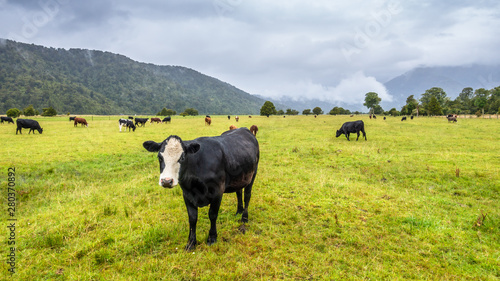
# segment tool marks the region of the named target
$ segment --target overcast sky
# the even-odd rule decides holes
[[[496,64],[500,63],[500,1],[494,0],[434,0],[339,1],[335,0],[276,0],[272,1],[252,0],[145,0],[141,1],[123,0],[0,0],[0,38],[58,48],[80,48],[118,53],[137,61],[162,65],[176,65],[188,67],[231,84],[249,93],[278,98],[282,96],[299,97],[313,97],[335,103],[340,102],[356,105],[363,104],[366,92],[376,91],[383,100],[390,101],[391,97],[381,84],[417,66],[452,66],[475,63]]]

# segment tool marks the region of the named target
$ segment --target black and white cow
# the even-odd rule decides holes
[[[365,131],[364,130],[364,124],[362,120],[357,120],[359,121],[346,122],[342,125],[340,129],[336,131],[336,137],[338,137],[343,134],[345,135],[348,141],[350,141],[349,137],[351,132],[352,133],[357,133],[357,137],[356,142],[359,138],[360,134],[360,132],[362,132],[365,139],[366,140],[367,140]]]
[[[26,119],[17,119],[16,122],[17,126],[16,132],[16,136],[18,132],[21,134],[22,134],[22,128],[29,128],[29,134],[33,131],[34,135],[36,129],[41,135],[43,131],[38,122],[36,120]]]
[[[135,118],[135,126],[139,126],[137,125],[140,124],[143,126],[145,126],[145,125],[149,118]]]
[[[134,132],[136,128],[136,127],[132,121],[127,119],[119,119],[119,123],[120,131],[121,133],[122,126],[124,126],[130,130],[131,128]]]
[[[171,122],[171,118],[172,117],[169,116],[165,117],[162,121],[162,123],[166,122],[164,123],[170,123]]]
[[[10,117],[6,117],[2,116],[1,118],[0,116],[1,120],[0,122],[3,124],[5,122],[14,124],[14,122],[12,118]]]
[[[237,214],[242,214],[242,222],[248,222],[248,208],[251,195],[252,186],[256,177],[259,159],[259,144],[253,134],[246,128],[241,128],[224,132],[221,136],[209,137],[202,137],[188,141],[183,141],[180,137],[172,135],[159,144],[151,140],[143,143],[144,148],[151,152],[158,152],[160,171],[159,185],[165,188],[171,188],[179,184],[183,192],[184,201],[187,208],[190,228],[186,250],[194,249],[197,243],[196,236],[196,228],[198,213],[198,208],[210,205],[209,212],[209,217],[211,224],[207,241],[208,246],[215,243],[217,238],[216,222],[223,194],[235,192],[237,196]],[[241,198],[244,189],[244,206]]]

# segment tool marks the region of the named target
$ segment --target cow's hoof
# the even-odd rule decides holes
[[[207,239],[207,243],[209,246],[217,242],[217,237],[213,237],[209,236]]]
[[[242,214],[244,210],[245,209],[238,209],[235,215]]]
[[[185,250],[187,251],[191,251],[195,249],[196,247],[196,241],[192,242],[187,242],[189,243],[185,246]]]
[[[243,216],[241,220],[242,223],[248,223],[248,217]]]

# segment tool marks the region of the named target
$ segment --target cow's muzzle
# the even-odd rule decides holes
[[[161,179],[161,183],[162,187],[167,188],[172,188],[173,186],[173,179],[171,178],[163,178],[165,179]]]

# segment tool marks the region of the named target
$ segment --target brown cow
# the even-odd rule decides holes
[[[233,130],[238,128],[234,125],[230,125],[229,130]]]
[[[206,126],[208,124],[210,127],[211,123],[211,118],[209,117],[205,117],[205,124]]]
[[[237,123],[239,120],[239,116],[236,116],[235,119]]]
[[[250,128],[250,130],[253,134],[255,137],[258,131],[258,127],[256,125],[252,125]]]
[[[151,119],[150,123],[157,122],[155,123],[160,123],[163,121],[159,118],[151,118]]]
[[[88,125],[87,121],[83,118],[81,118],[75,117],[74,122],[74,127],[78,126],[77,125],[77,124],[81,124],[82,126],[86,125],[84,126],[88,127]]]

